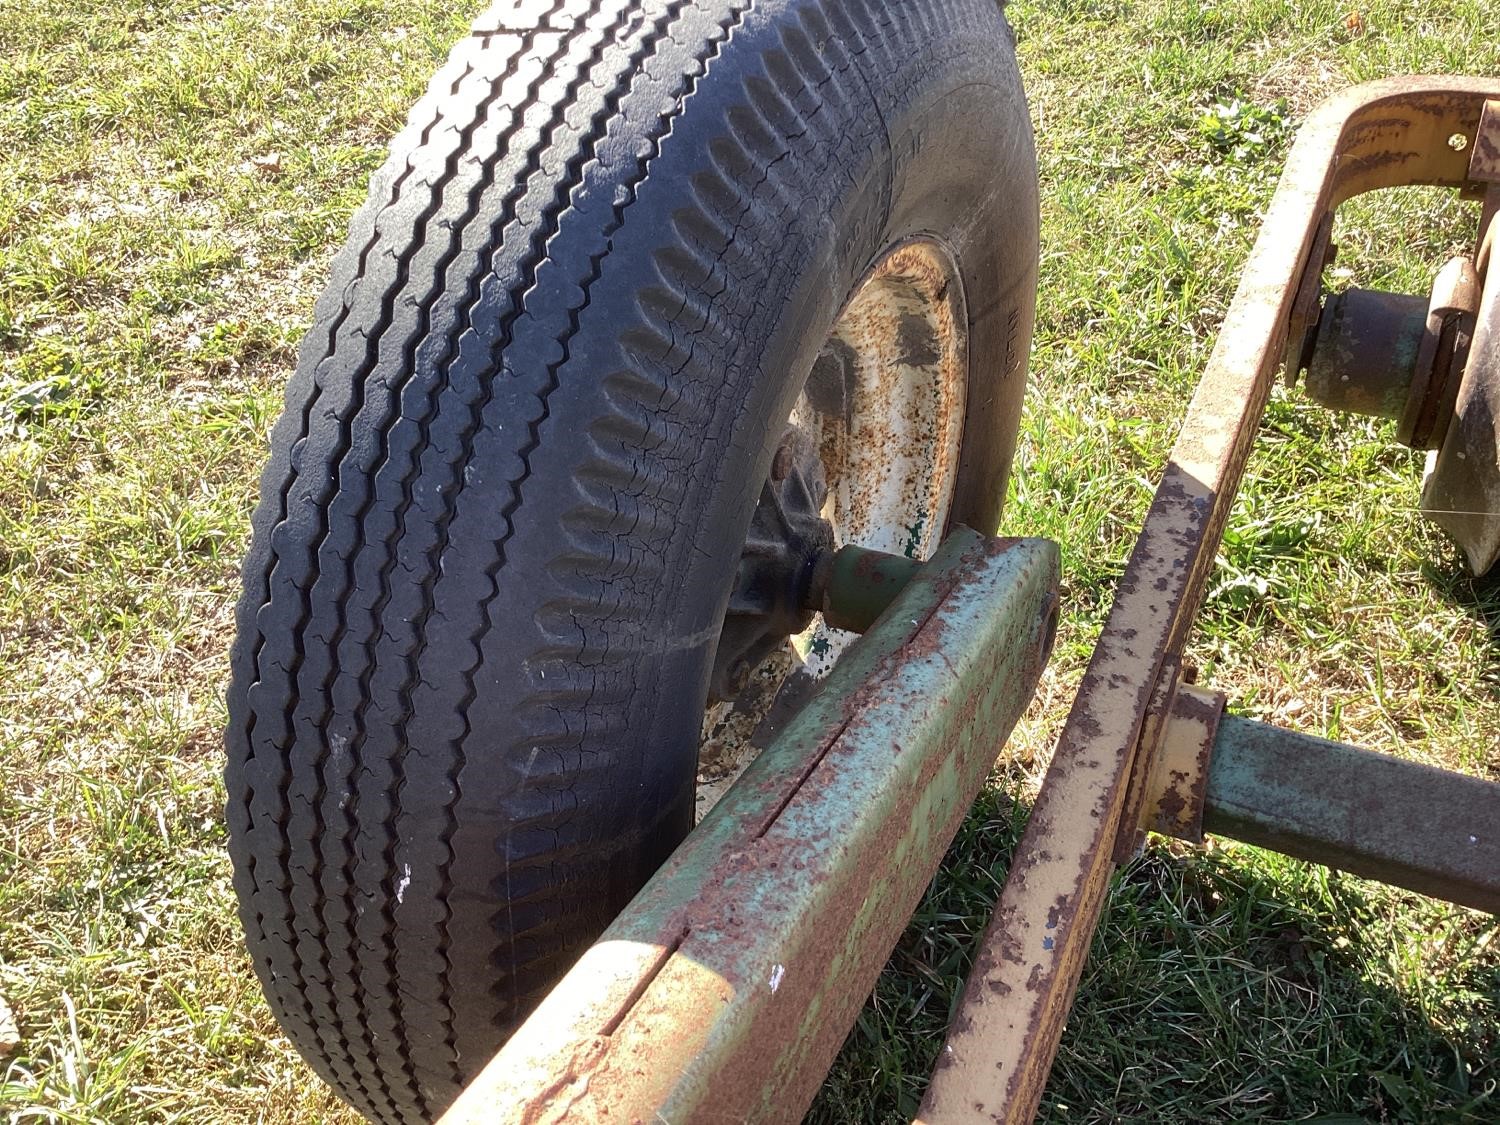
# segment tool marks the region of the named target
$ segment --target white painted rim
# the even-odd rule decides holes
[[[956,262],[942,245],[929,239],[905,243],[887,254],[859,284],[836,323],[819,362],[834,353],[848,371],[846,408],[842,416],[818,410],[808,391],[801,396],[791,421],[816,435],[830,493],[822,515],[832,523],[837,546],[849,544],[918,559],[930,557],[946,529],[956,481],[967,388],[968,361],[966,308]],[[820,617],[791,643],[813,678],[824,678],[856,635],[827,627]]]
[[[822,515],[832,524],[837,546],[851,544],[920,559],[929,557],[946,531],[957,475],[968,381],[967,309],[955,259],[938,241],[923,239],[904,243],[886,254],[856,287],[836,323],[789,421],[815,436],[829,489]],[[780,683],[799,668],[816,680],[825,677],[857,635],[827,627],[819,615],[805,633],[791,639],[790,650],[771,658],[758,670],[760,706],[744,709],[721,703],[707,709],[701,742],[696,815],[700,821],[754,757],[749,735],[769,708]],[[841,393],[829,394],[829,373],[836,372]]]

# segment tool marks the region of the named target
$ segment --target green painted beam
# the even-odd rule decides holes
[[[1057,614],[1058,551],[1042,540],[990,540],[959,528],[914,576],[869,632],[846,652],[824,686],[752,765],[450,1110],[446,1124],[535,1119],[686,1121],[795,1120],[807,1107],[963,818],[1031,698],[1051,645]]]
[[[1207,831],[1493,913],[1500,913],[1500,784],[1248,720],[1226,717],[1221,721],[1210,760],[1203,823]]]

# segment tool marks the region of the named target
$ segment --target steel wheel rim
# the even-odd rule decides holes
[[[788,421],[814,438],[829,490],[821,515],[833,526],[835,546],[851,544],[920,559],[928,558],[946,531],[956,483],[969,371],[967,312],[962,281],[954,255],[935,238],[907,240],[885,253],[853,289],[821,350]],[[856,635],[827,627],[820,616],[757,670],[755,698],[737,704],[713,704],[707,709],[701,742],[697,813],[700,820],[756,755],[749,739],[782,694],[824,679]]]

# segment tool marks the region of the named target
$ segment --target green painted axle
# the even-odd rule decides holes
[[[1490,912],[1500,913],[1500,784],[1243,719],[1225,718],[1220,724],[1210,759],[1202,826],[1204,830]]]
[[[846,546],[819,560],[810,595],[815,604],[808,607],[822,612],[827,623],[832,627],[862,634],[867,632],[922,567],[921,561],[854,546]]]

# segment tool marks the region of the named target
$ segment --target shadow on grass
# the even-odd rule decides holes
[[[1500,923],[1491,918],[1248,847],[1214,847],[1202,852],[1154,838],[1144,854],[1118,874],[1086,968],[1038,1120],[1055,1122],[1364,1121],[1500,1121]],[[807,1120],[818,1123],[907,1122],[915,1113],[978,941],[1029,811],[998,791],[985,794],[964,824],[837,1060]]]
[[[1484,625],[1497,652],[1500,653],[1500,563],[1487,574],[1480,577],[1472,576],[1456,565],[1442,571],[1434,570],[1430,575],[1448,599],[1465,610]]]
[[[1488,637],[1490,658],[1481,673],[1475,689],[1486,692],[1491,698],[1500,699],[1500,564],[1496,565],[1487,575],[1476,577],[1468,573],[1459,562],[1457,548],[1450,545],[1451,556],[1440,563],[1431,563],[1423,567],[1423,575],[1445,599],[1481,625]]]

